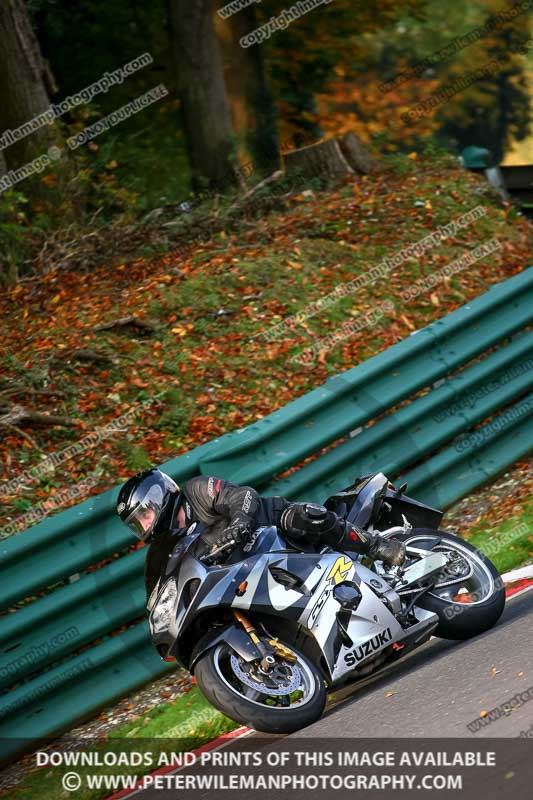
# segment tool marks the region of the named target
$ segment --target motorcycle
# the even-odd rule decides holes
[[[162,658],[176,661],[196,676],[197,684],[210,703],[227,716],[257,730],[278,734],[294,732],[320,719],[329,692],[348,682],[353,684],[403,658],[433,636],[462,641],[494,626],[504,610],[505,594],[501,576],[487,557],[465,540],[438,528],[444,513],[405,495],[406,484],[396,489],[382,473],[366,476],[327,500],[325,506],[361,528],[404,541],[407,561],[400,567],[388,567],[378,561],[365,565],[364,558],[350,551],[338,552],[327,546],[313,553],[285,538],[276,526],[259,527],[244,546],[230,542],[207,554],[201,523],[175,546],[166,568],[148,601],[150,636]],[[226,548],[233,550],[223,563],[212,563]]]

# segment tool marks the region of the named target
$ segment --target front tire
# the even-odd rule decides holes
[[[222,642],[206,651],[196,664],[195,674],[199,688],[214,707],[232,719],[260,731],[277,734],[294,732],[318,720],[323,712],[326,700],[324,681],[317,668],[300,652],[293,647],[289,648],[298,658],[294,666],[278,658],[277,671],[281,677],[280,688],[273,689],[280,694],[269,695],[268,689],[257,691],[251,686],[247,671],[253,666],[241,659],[226,642]],[[300,693],[300,700],[294,697]]]
[[[459,537],[444,531],[414,528],[408,533],[395,536],[407,545],[437,551],[451,551],[458,554],[459,564],[462,559],[470,564],[472,575],[466,579],[459,577],[454,583],[453,574],[444,576],[434,589],[423,595],[417,602],[420,607],[436,613],[440,619],[434,635],[441,638],[456,640],[464,640],[480,634],[492,628],[500,618],[505,606],[505,588],[501,577],[495,565],[479,550]],[[461,602],[461,595],[469,602]],[[437,537],[441,540],[438,544]]]

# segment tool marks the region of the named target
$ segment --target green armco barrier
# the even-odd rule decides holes
[[[0,699],[0,765],[4,765],[30,749],[32,741],[49,739],[86,718],[105,703],[112,702],[150,680],[154,680],[175,669],[175,665],[162,661],[151,644],[146,623],[141,623],[130,628],[123,633],[108,639],[101,645],[83,653],[52,669]]]
[[[277,493],[294,500],[324,500],[337,489],[352,482],[356,472],[360,474],[382,471],[394,479],[402,469],[464,431],[466,421],[471,425],[481,421],[496,410],[533,387],[533,330],[514,338],[507,346],[499,349],[408,405],[383,418],[284,479],[273,482],[263,489],[265,494]],[[437,505],[445,507],[444,495]]]
[[[409,491],[416,497],[431,504],[439,502],[445,507],[496,475],[505,467],[513,463],[531,451],[533,447],[533,394],[530,394],[485,425],[476,430],[480,445],[473,441],[471,446],[460,450],[462,442],[457,440],[456,445],[441,452],[419,467],[400,476],[398,480],[406,480],[409,484]]]
[[[492,288],[480,297],[364,363],[327,381],[324,385],[247,428],[223,436],[160,466],[179,482],[198,474],[212,474],[253,485],[265,494],[282,494],[290,498],[322,500],[361,473],[379,471],[409,483],[409,493],[443,509],[523,456],[533,447],[532,395],[533,330],[533,272],[531,268]],[[0,700],[0,735],[4,759],[14,758],[32,747],[32,743],[55,736],[134,688],[176,667],[162,662],[149,641],[145,612],[143,570],[145,551],[123,552],[134,540],[115,514],[116,487],[0,543],[0,609],[4,609],[49,586],[49,594],[0,617],[0,689],[8,690]],[[101,560],[115,556],[110,563],[91,572],[84,571]],[[290,466],[294,471],[283,480],[276,477]],[[135,623],[123,633],[113,635],[120,626]],[[299,463],[310,456],[318,457],[298,468]]]
[[[61,658],[72,650],[73,643],[77,647],[87,644],[143,614],[145,609],[145,594],[143,576],[145,553],[143,548],[116,560],[102,568],[81,577],[73,583],[57,589],[38,601],[25,606],[15,613],[0,621],[0,691],[13,683],[14,679],[19,680]]]
[[[358,366],[331,379],[322,386],[242,431],[230,434],[218,441],[200,461],[202,474],[220,474],[238,483],[250,482],[257,488],[272,480],[281,472],[376,416],[452,371],[503,339],[521,329],[531,320],[533,304],[533,269],[531,268],[498,285],[480,297]]]

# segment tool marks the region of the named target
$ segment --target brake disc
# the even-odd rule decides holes
[[[247,672],[242,669],[240,661],[233,653],[230,657],[231,667],[236,675],[245,685],[265,694],[281,696],[289,694],[299,688],[301,681],[301,675],[299,669],[294,665],[285,664],[285,667],[289,669],[292,677],[288,676],[287,673],[282,671],[281,665],[275,666],[263,679],[258,681],[253,679]],[[272,679],[279,683],[277,687],[270,687],[265,682],[266,677]],[[282,680],[285,679],[284,685],[279,685]]]

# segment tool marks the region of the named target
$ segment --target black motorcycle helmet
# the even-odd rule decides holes
[[[117,502],[117,512],[121,519],[132,531],[136,537],[143,541],[149,541],[170,530],[174,516],[184,498],[179,486],[166,474],[158,469],[153,468],[139,473],[130,479],[121,487]]]

